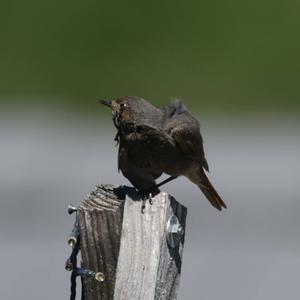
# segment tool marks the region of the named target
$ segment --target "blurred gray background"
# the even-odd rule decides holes
[[[211,169],[210,178],[228,205],[228,210],[220,212],[211,207],[198,189],[183,178],[169,184],[163,188],[188,207],[188,215],[183,265],[179,299],[227,299],[264,300],[297,299],[299,293],[300,247],[299,234],[300,218],[299,187],[297,174],[300,169],[299,151],[300,147],[299,133],[300,125],[297,118],[275,116],[238,120],[221,117],[215,118],[199,114],[205,141],[205,148]],[[70,251],[65,241],[75,220],[66,213],[68,203],[78,204],[97,183],[127,184],[126,180],[117,173],[116,160],[117,150],[114,146],[114,129],[112,124],[101,115],[99,107],[95,105],[95,110],[99,110],[99,118],[92,120],[82,120],[80,115],[63,115],[50,109],[24,110],[20,113],[8,110],[1,117],[0,125],[1,155],[0,189],[1,193],[0,226],[1,230],[1,251],[0,262],[2,270],[0,277],[1,286],[0,299],[67,299],[69,291],[69,273],[64,271],[64,262]]]
[[[119,2],[38,0],[1,2],[0,11],[0,241],[0,299],[69,299],[69,274],[63,268],[70,249],[65,242],[75,220],[66,213],[68,203],[79,204],[98,183],[129,184],[117,171],[117,151],[113,139],[115,132],[109,112],[95,102],[99,98],[114,98],[126,95],[138,95],[158,105],[166,105],[172,97],[179,97],[200,121],[206,154],[210,167],[211,180],[228,205],[228,209],[220,213],[210,206],[196,187],[182,178],[163,187],[188,208],[186,239],[179,299],[267,300],[299,299],[300,255],[300,210],[298,174],[300,170],[300,111],[299,90],[300,74],[299,51],[300,10],[298,1],[285,0],[241,2],[237,0],[189,2],[160,1],[142,2],[135,0]]]

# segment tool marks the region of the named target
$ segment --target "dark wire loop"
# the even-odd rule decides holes
[[[72,272],[70,280],[71,282],[71,286],[70,290],[71,294],[70,296],[70,300],[75,300],[76,296],[76,278],[77,276],[81,277],[82,290],[81,291],[81,300],[84,300],[85,296],[84,295],[84,286],[83,282],[84,278],[92,278],[102,283],[105,279],[105,275],[101,272],[97,272],[87,269],[77,267],[77,257],[80,250],[80,241],[79,220],[77,208],[69,207],[69,212],[71,208],[72,209],[71,213],[76,212],[76,217],[72,232],[68,239],[68,244],[72,246],[72,251],[70,256],[67,260],[65,265],[65,269]]]
[[[77,257],[80,250],[80,238],[79,225],[78,214],[76,210],[76,219],[73,228],[72,233],[69,237],[68,242],[72,247],[72,251],[70,256],[66,262],[65,269],[68,271],[72,271],[71,276],[70,300],[76,300],[76,278],[77,276],[81,277],[82,288],[81,295],[81,300],[84,300],[85,297],[83,281],[84,278],[93,278],[99,282],[103,282],[105,279],[103,272],[95,272],[91,270],[77,267]]]
[[[71,291],[70,300],[75,300],[76,298],[76,281],[77,273],[76,275],[77,261],[77,256],[79,252],[80,246],[80,235],[78,234],[76,241],[76,243],[74,244],[70,258],[67,260],[67,264],[70,263],[70,266],[72,270],[71,277]],[[77,213],[76,216],[76,220],[74,225],[74,229],[76,226],[78,231],[78,226]]]

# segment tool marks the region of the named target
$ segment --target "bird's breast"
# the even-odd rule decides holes
[[[144,169],[146,171],[162,173],[163,172],[175,176],[179,176],[185,174],[185,169],[189,167],[190,162],[173,146],[168,143],[162,138],[153,140],[153,138],[143,134],[136,132],[124,134],[122,135],[120,147],[122,147],[124,152],[126,152],[126,158],[127,162],[135,165],[140,168]]]

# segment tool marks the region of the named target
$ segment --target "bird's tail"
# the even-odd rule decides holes
[[[206,197],[214,207],[221,211],[223,207],[224,208],[228,208],[227,207],[225,203],[219,195],[213,186],[210,182],[204,171],[200,166],[196,174],[198,175],[194,174],[195,175],[188,178],[193,182],[199,187]]]

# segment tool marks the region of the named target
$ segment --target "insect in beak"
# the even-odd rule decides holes
[[[119,127],[118,116],[116,112],[113,112],[113,122],[116,128],[119,129]]]

